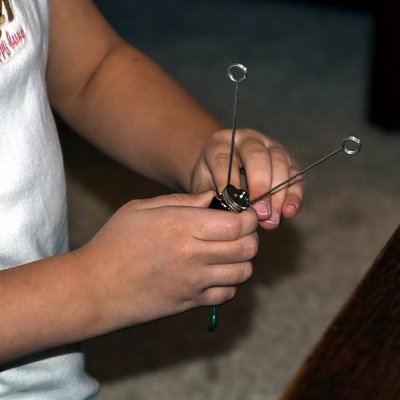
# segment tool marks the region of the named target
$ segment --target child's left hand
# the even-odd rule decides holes
[[[240,167],[244,168],[246,172],[247,188],[251,199],[256,197],[266,192],[272,187],[278,184],[299,171],[297,163],[280,143],[256,131],[248,129],[237,129],[235,140],[235,152],[233,160],[231,183],[234,187],[240,188]],[[222,130],[213,134],[206,143],[194,169],[191,182],[191,188],[194,193],[216,188],[218,194],[226,187],[227,181],[231,135],[231,130]],[[303,184],[297,180],[296,183],[285,186],[276,192],[254,204],[253,208],[257,211],[260,226],[266,229],[275,229],[279,224],[281,217],[290,218],[298,214],[300,209],[303,195]]]

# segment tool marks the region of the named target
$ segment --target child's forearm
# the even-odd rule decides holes
[[[89,269],[85,269],[80,256],[75,253],[68,253],[0,272],[1,313],[0,344],[0,366],[21,356],[56,346],[75,342],[96,335],[101,312],[88,280]]]
[[[161,182],[175,189],[188,191],[191,187],[191,175],[197,160],[208,138],[222,127],[200,105],[163,71],[143,54],[123,43],[111,52],[81,94],[78,106],[80,111],[75,119],[77,130],[93,143],[115,159],[144,175]]]

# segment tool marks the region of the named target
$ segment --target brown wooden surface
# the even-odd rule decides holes
[[[400,226],[393,235],[347,303],[328,329],[281,399],[284,400],[400,400]]]

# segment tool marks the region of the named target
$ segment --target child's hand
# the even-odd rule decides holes
[[[89,243],[77,251],[77,256],[86,261],[92,283],[93,295],[101,308],[101,314],[105,316],[98,321],[98,332],[145,322],[200,306],[220,304],[229,300],[235,295],[236,286],[249,279],[252,273],[252,259],[256,254],[258,246],[258,237],[256,231],[258,223],[256,213],[251,208],[240,214],[207,209],[214,193],[208,192],[200,195],[183,194],[164,196],[146,200],[135,200],[125,205],[118,211]]]
[[[240,187],[239,167],[242,166],[245,170],[250,199],[254,198],[266,192],[272,187],[278,184],[299,171],[296,161],[291,158],[285,148],[277,142],[254,130],[243,129],[236,132],[235,145],[231,182],[236,187]],[[208,140],[196,165],[192,178],[192,192],[199,192],[213,188],[217,188],[218,194],[226,187],[227,180],[231,135],[231,130],[223,130],[217,132]],[[302,183],[298,182],[282,188],[272,195],[252,205],[257,212],[260,225],[266,229],[272,229],[278,226],[282,214],[286,218],[293,217],[299,212],[303,194]]]

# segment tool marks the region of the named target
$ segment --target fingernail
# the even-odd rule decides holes
[[[271,215],[269,219],[265,222],[275,225],[278,225],[280,221],[280,215],[276,210],[272,209]]]
[[[286,213],[290,213],[289,214],[294,216],[295,215],[298,213],[299,209],[298,205],[294,203],[290,203],[286,205]]]
[[[260,217],[264,220],[270,218],[271,214],[271,209],[269,205],[263,201],[259,201],[253,205],[253,207],[256,211],[259,217]]]

